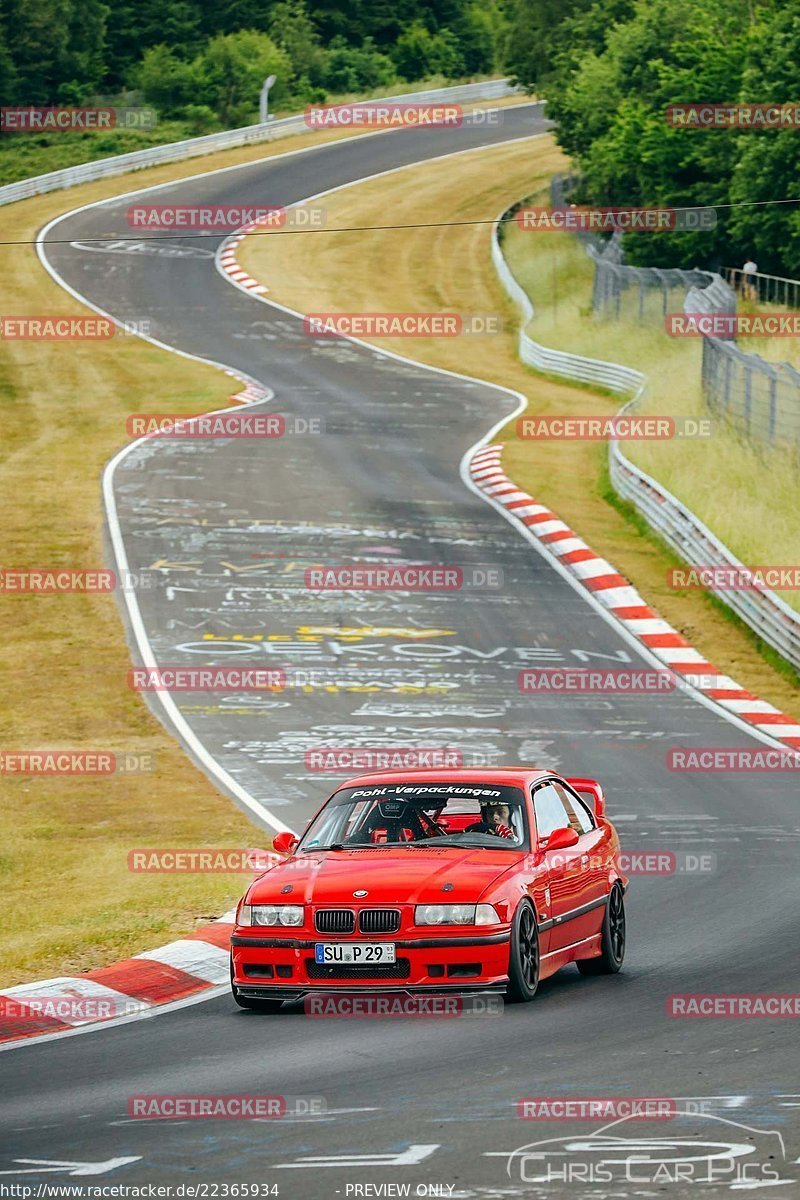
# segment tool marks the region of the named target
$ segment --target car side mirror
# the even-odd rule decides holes
[[[273,841],[273,848],[276,853],[284,855],[291,855],[299,842],[299,838],[290,831],[286,830],[277,834]]]
[[[569,848],[577,844],[579,839],[577,831],[570,827],[565,827],[554,830],[544,845],[544,849],[549,852],[551,851]]]

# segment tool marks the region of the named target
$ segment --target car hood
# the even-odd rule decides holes
[[[476,902],[493,882],[518,864],[524,856],[524,852],[452,847],[411,849],[376,847],[303,854],[293,857],[267,871],[252,884],[248,893],[248,903],[353,904],[354,898],[359,904],[374,905],[413,903],[457,903]],[[354,897],[355,890],[366,890],[366,897]],[[453,886],[443,891],[445,884]]]

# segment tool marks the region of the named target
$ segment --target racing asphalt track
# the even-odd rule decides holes
[[[137,598],[159,663],[227,661],[313,670],[339,690],[288,691],[259,705],[250,698],[186,696],[178,704],[190,729],[232,778],[281,821],[298,829],[330,789],[332,778],[306,773],[302,754],[319,745],[455,745],[497,760],[541,763],[602,780],[626,848],[716,853],[715,873],[633,879],[628,898],[628,958],[620,976],[592,980],[569,968],[545,984],[533,1005],[508,1008],[501,1019],[438,1021],[318,1021],[288,1010],[273,1019],[237,1011],[227,995],[122,1026],[12,1049],[0,1055],[0,1173],[26,1169],[25,1183],[66,1181],[19,1159],[86,1161],[136,1157],[96,1183],[270,1182],[289,1198],[345,1196],[347,1184],[456,1184],[456,1195],[517,1195],[523,1186],[496,1153],[597,1126],[519,1122],[514,1111],[519,1096],[612,1096],[717,1097],[710,1111],[743,1125],[783,1130],[790,1163],[800,1152],[796,1118],[797,1034],[792,1020],[674,1020],[665,1015],[668,994],[796,991],[798,953],[797,784],[789,775],[688,775],[666,770],[668,746],[757,746],[752,737],[687,695],[539,699],[517,693],[521,665],[644,662],[639,652],[458,476],[462,455],[515,406],[508,393],[385,357],[359,344],[309,340],[298,319],[232,287],[208,258],[171,240],[143,247],[99,245],[93,238],[130,236],[120,198],[61,218],[49,229],[43,256],[73,290],[121,320],[151,319],[153,337],[183,351],[223,363],[273,389],[276,411],[324,418],[326,434],[259,441],[149,443],[120,460],[113,481],[124,543],[134,572],[164,561],[191,565],[162,572]],[[533,109],[505,109],[503,126],[383,133],[170,185],[149,197],[155,202],[287,203],[408,162],[542,131]],[[337,561],[343,555],[501,568],[503,588],[413,596],[306,594],[298,561]],[[130,1121],[128,1097],[152,1093],[322,1096],[328,1116],[270,1123]],[[633,1131],[747,1142],[741,1129],[698,1118]],[[403,1153],[411,1162],[368,1166],[349,1156]],[[677,1184],[639,1194],[698,1195]],[[581,1188],[550,1184],[547,1195],[583,1195]],[[392,691],[398,683],[438,689],[412,695]],[[415,640],[401,630],[453,631]],[[158,396],[152,410],[170,412],[170,397]],[[614,1195],[637,1195],[630,1184],[617,1186]],[[329,1166],[302,1161],[324,1155]]]

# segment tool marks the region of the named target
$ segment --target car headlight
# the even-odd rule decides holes
[[[444,905],[419,905],[415,907],[415,925],[441,925],[445,924],[466,925],[491,925],[500,923],[499,918],[492,905],[486,904],[470,905],[466,904]]]
[[[239,910],[238,921],[239,925],[254,926],[299,926],[303,924],[303,907],[298,905],[242,905]]]

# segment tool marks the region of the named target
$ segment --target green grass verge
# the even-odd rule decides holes
[[[547,346],[622,363],[646,373],[648,383],[639,412],[708,421],[710,415],[701,393],[701,339],[678,339],[667,336],[655,297],[643,321],[628,309],[619,320],[597,318],[590,309],[593,264],[576,238],[560,233],[522,231],[514,222],[505,226],[503,247],[510,267],[533,301],[535,314],[528,333]],[[630,460],[658,480],[694,512],[744,563],[787,565],[797,562],[798,546],[797,514],[800,509],[800,463],[792,449],[769,450],[744,439],[733,427],[712,417],[711,436],[629,443],[625,451]],[[778,594],[800,612],[800,593],[785,591]],[[764,357],[782,350],[765,344]],[[529,202],[543,203],[543,193]]]

